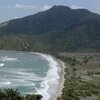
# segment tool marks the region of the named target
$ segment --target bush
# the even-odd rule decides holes
[[[86,97],[87,96],[91,96],[92,95],[91,91],[87,90],[85,92]]]
[[[21,92],[18,92],[18,90],[11,89],[7,88],[9,89],[0,90],[0,100],[41,100],[42,96],[40,95],[29,95],[29,94],[25,96],[23,96],[19,93]]]

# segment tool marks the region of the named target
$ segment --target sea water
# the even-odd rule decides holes
[[[0,87],[1,89],[5,88],[9,88],[18,89],[22,95],[29,94],[40,94],[44,97],[43,98],[42,100],[49,100],[49,99],[55,92],[57,88],[57,86],[59,82],[59,78],[58,69],[59,71],[58,63],[54,60],[52,56],[44,54],[31,52],[26,52],[8,51],[0,51]]]

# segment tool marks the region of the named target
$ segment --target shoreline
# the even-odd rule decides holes
[[[51,100],[57,100],[58,97],[61,97],[63,88],[64,88],[64,81],[65,81],[64,77],[65,73],[65,69],[66,67],[64,62],[59,59],[55,58],[54,58],[58,64],[59,65],[57,66],[60,67],[60,71],[59,73],[59,68],[58,69],[58,73],[60,78],[59,78],[58,82],[59,81],[57,88],[54,94],[55,95],[53,95],[48,99]]]
[[[55,64],[56,67],[51,67],[51,70],[52,70],[52,68],[54,68],[53,71],[56,71],[56,75],[58,75],[59,76],[57,80],[57,77],[56,77],[56,81],[58,81],[58,83],[57,83],[54,93],[52,95],[50,95],[50,97],[48,98],[48,100],[57,100],[58,97],[60,97],[62,93],[62,91],[64,87],[64,81],[66,80],[64,79],[65,72],[64,71],[65,71],[65,63],[59,59],[56,58],[56,57],[48,54],[38,53],[38,52],[31,52],[42,56],[42,57],[46,58],[46,60],[48,60],[49,61],[49,67],[52,66],[52,63],[50,63],[52,60],[54,65]],[[45,90],[45,93],[47,92],[48,88]],[[47,85],[49,81],[47,83],[44,84]],[[50,74],[51,76],[52,74]],[[48,78],[48,76],[46,78]],[[42,88],[44,88],[44,86]],[[46,98],[45,100],[47,100]],[[55,68],[57,68],[55,69]],[[51,72],[52,73],[52,71]],[[15,52],[15,51],[14,51]],[[22,52],[22,51],[21,52]],[[50,57],[50,58],[49,57]],[[49,59],[48,58],[49,58]],[[51,65],[50,65],[51,64]],[[49,70],[50,71],[50,70]],[[50,72],[49,72],[50,73]]]
[[[52,55],[40,53],[35,53],[40,55],[45,58],[47,59],[45,60],[49,61],[49,67],[51,67],[51,71],[52,70],[52,64],[50,62],[51,62],[50,58],[53,60],[53,64],[55,62],[56,65],[57,63],[56,67],[57,67],[56,71],[57,69],[57,75],[60,77],[55,81],[59,81],[58,82],[57,86],[56,84],[57,88],[56,86],[54,93],[53,91],[53,95],[52,93],[48,99],[49,100],[57,100],[58,97],[61,97],[63,88],[64,88],[64,84],[65,78],[64,80],[65,72],[65,67],[66,69],[65,63],[61,60]],[[44,97],[42,100],[48,100],[46,98],[44,99]],[[49,88],[45,91],[47,92]],[[48,57],[50,57],[49,60],[48,59]],[[53,70],[54,70],[54,69],[53,68]],[[50,71],[50,70],[49,69],[49,71]],[[50,82],[50,81],[49,80],[49,82]],[[51,65],[50,65],[50,64],[51,64]]]
[[[50,69],[49,70],[47,73],[47,76],[45,78],[46,82],[45,80],[46,84],[45,85],[49,87],[46,89],[45,89],[44,94],[40,92],[39,94],[43,95],[43,96],[42,100],[58,100],[56,98],[60,96],[61,96],[63,87],[64,87],[64,74],[65,66],[64,62],[51,55],[47,54],[39,53],[34,53],[37,54],[41,56],[47,60],[49,62],[48,65]],[[42,86],[42,88],[47,88],[46,87]],[[50,76],[51,80],[48,79]],[[53,88],[52,85],[56,86]],[[52,84],[52,80],[54,80],[53,82]],[[58,82],[57,83],[57,84],[54,83]],[[55,87],[55,91],[54,89]]]

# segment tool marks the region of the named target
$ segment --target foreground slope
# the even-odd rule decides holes
[[[3,49],[26,50],[40,51],[49,52],[47,51],[54,52],[75,51],[100,51],[100,15],[95,14],[85,9],[80,9],[74,10],[68,7],[64,6],[55,6],[50,9],[46,11],[42,12],[29,16],[20,19],[16,19],[5,22],[0,24],[0,36],[1,34],[0,41],[0,48]]]

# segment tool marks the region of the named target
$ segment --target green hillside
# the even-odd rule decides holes
[[[5,22],[0,24],[0,49],[23,50],[29,50],[43,52],[56,52],[75,51],[100,51],[100,16],[85,9],[79,9],[75,10],[65,6],[55,6],[50,9],[46,11],[42,12],[29,16],[20,19],[16,19]]]

